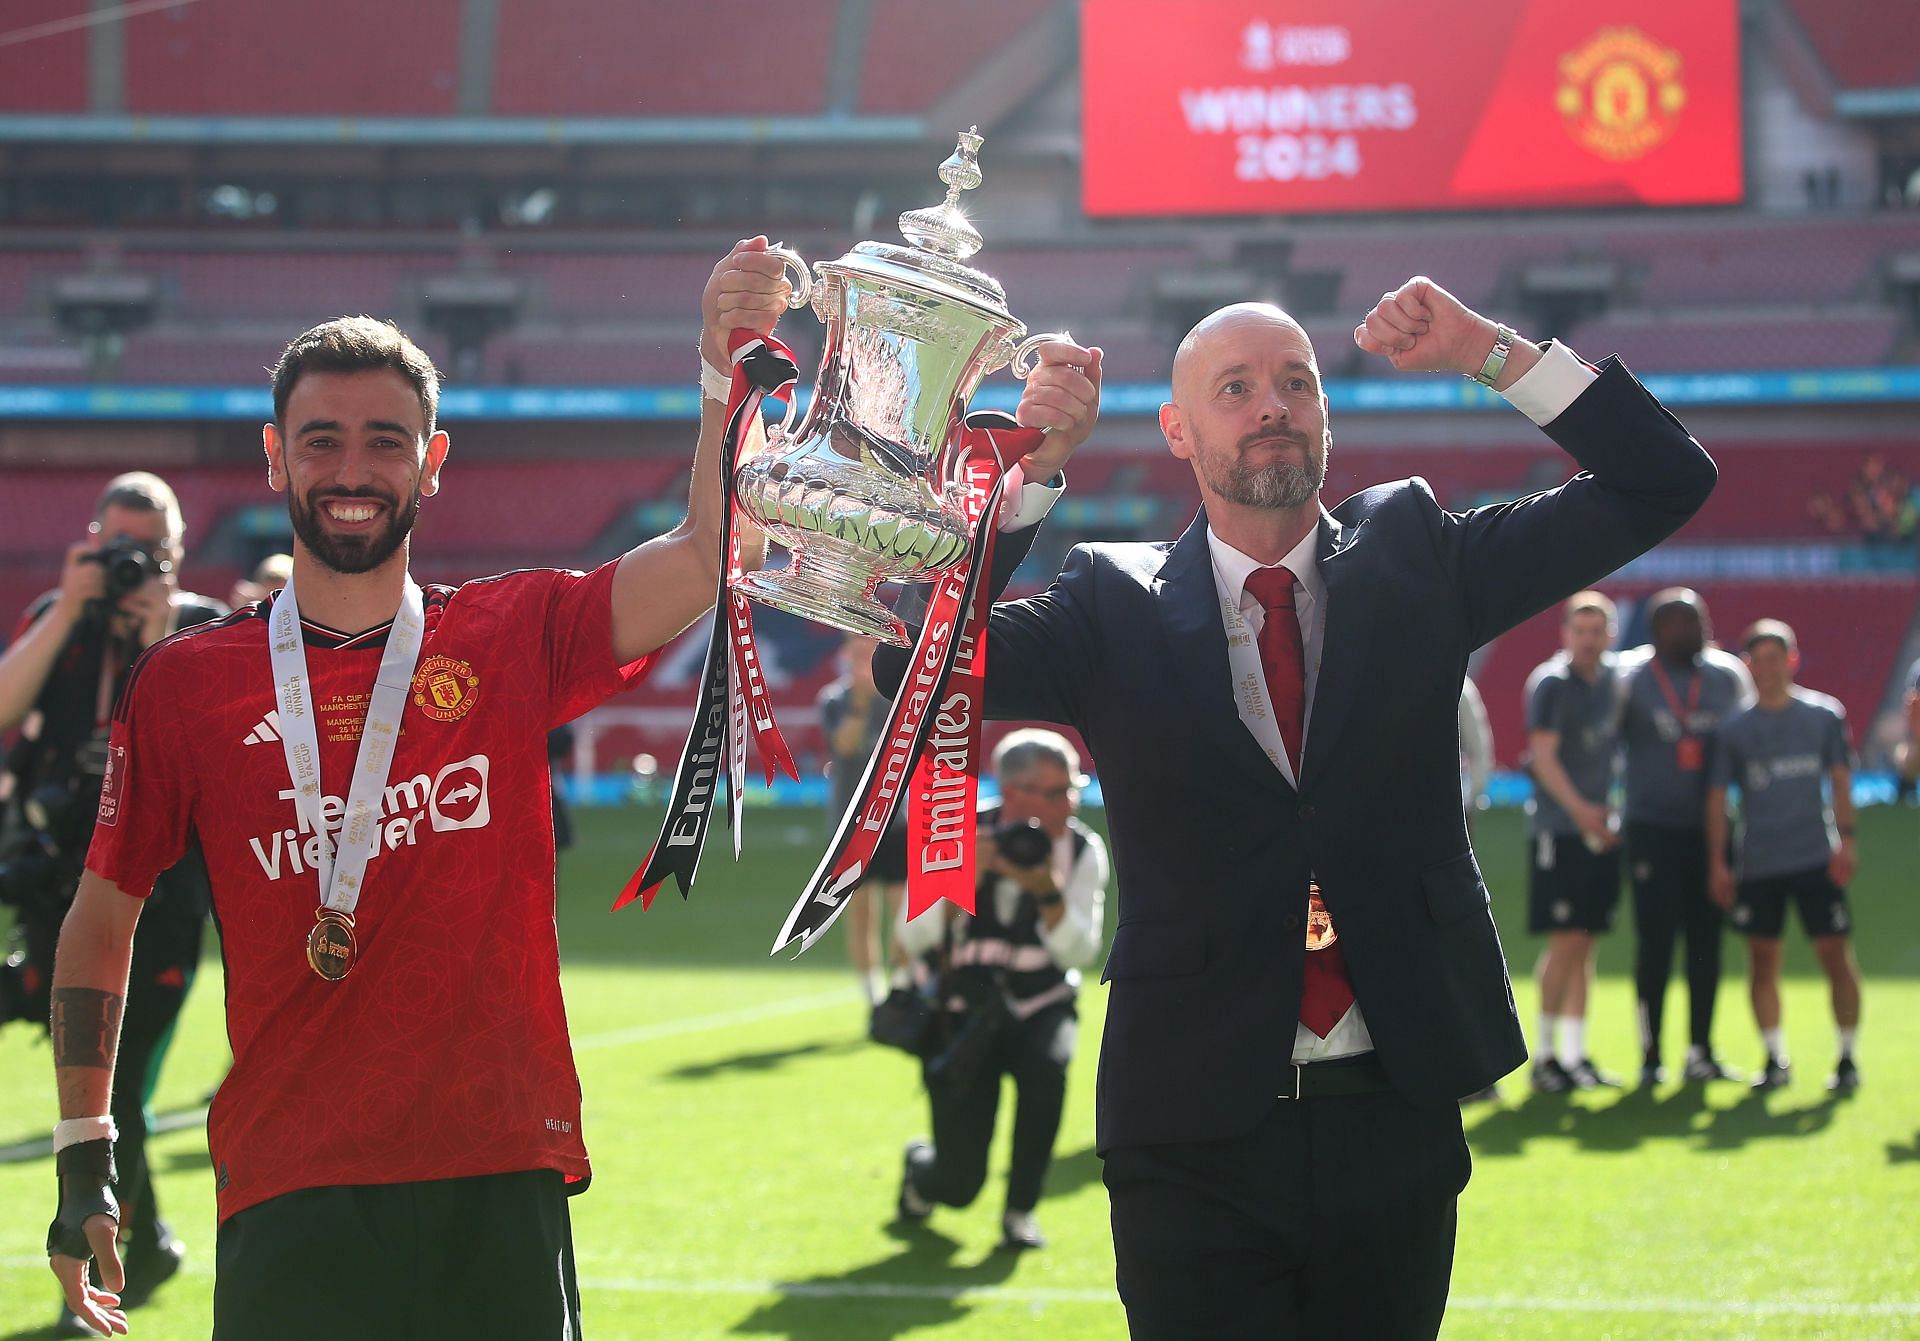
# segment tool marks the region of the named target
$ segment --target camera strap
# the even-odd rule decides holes
[[[316,711],[294,584],[291,578],[273,602],[268,630],[280,731],[298,818],[318,836],[316,869],[322,918],[329,912],[343,916],[349,925],[362,888],[365,871],[377,842],[380,804],[399,737],[401,720],[424,636],[423,594],[409,575],[386,642],[366,714],[337,840],[325,822]]]

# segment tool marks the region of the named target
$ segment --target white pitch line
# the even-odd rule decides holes
[[[852,1003],[853,998],[844,990],[765,1003],[759,1006],[700,1016],[666,1020],[625,1029],[582,1036],[573,1042],[574,1053],[591,1052],[822,1010],[830,1006]],[[0,1147],[0,1165],[47,1158],[52,1154],[50,1136]],[[154,1135],[204,1124],[207,1114],[206,1108],[202,1107],[160,1115],[156,1121]]]
[[[572,1045],[576,1053],[595,1051],[820,1010],[838,1004],[852,1006],[856,1001],[850,991],[843,989],[811,996],[785,999],[727,1012],[668,1020],[580,1037]]]
[[[1112,1289],[1078,1289],[989,1285],[814,1281],[794,1282],[609,1278],[581,1276],[582,1292],[753,1297],[784,1296],[809,1299],[966,1301],[1015,1305],[1076,1304],[1119,1305],[1117,1294]],[[1455,1296],[1448,1301],[1449,1312],[1565,1312],[1638,1314],[1835,1317],[1920,1317],[1920,1299],[1856,1302],[1797,1299],[1757,1300],[1724,1300],[1669,1298],[1548,1298]],[[36,1270],[45,1268],[45,1257],[18,1256],[0,1259],[0,1270]],[[197,1256],[184,1263],[183,1275],[211,1278],[213,1267]]]

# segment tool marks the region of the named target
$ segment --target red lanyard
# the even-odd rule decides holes
[[[1699,667],[1695,667],[1693,677],[1689,686],[1688,699],[1684,709],[1659,658],[1655,656],[1650,663],[1652,671],[1667,703],[1678,719],[1682,736],[1691,734],[1690,721],[1699,704],[1701,684],[1704,677]]]

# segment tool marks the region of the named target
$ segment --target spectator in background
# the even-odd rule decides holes
[[[293,560],[289,554],[275,553],[267,556],[258,563],[250,577],[235,581],[228,603],[234,609],[263,600],[284,588],[292,573]]]
[[[1920,660],[1916,660],[1908,670],[1906,690],[1903,703],[1904,715],[1904,736],[1896,747],[1894,755],[1898,787],[1904,797],[1912,797],[1920,778]]]
[[[1585,1052],[1585,1027],[1595,936],[1610,931],[1619,891],[1620,865],[1617,819],[1608,805],[1618,738],[1618,696],[1615,658],[1608,649],[1617,629],[1616,606],[1602,593],[1586,590],[1567,600],[1562,625],[1563,650],[1531,672],[1525,694],[1529,770],[1536,786],[1527,806],[1530,855],[1529,932],[1549,939],[1538,970],[1541,1009],[1530,1083],[1543,1094],[1619,1084],[1598,1069]]]
[[[0,1020],[24,1018],[48,1028],[56,944],[81,876],[108,768],[110,711],[143,651],[176,632],[226,615],[218,601],[179,589],[178,572],[184,557],[184,521],[176,497],[165,481],[143,471],[113,478],[99,499],[85,540],[69,548],[58,588],[33,603],[0,661],[0,734],[20,727],[0,791],[8,797],[0,888],[15,910],[12,951],[0,969]],[[144,1148],[151,1126],[147,1107],[177,1019],[198,967],[208,902],[206,867],[196,844],[159,876],[133,945],[121,1019],[121,1061],[112,1078],[108,1112],[120,1136],[114,1194],[122,1203],[126,1282],[119,1295],[122,1309],[138,1307],[179,1268],[185,1250],[160,1216]],[[59,1335],[91,1335],[69,1310],[55,1326]]]
[[[871,665],[874,640],[848,633],[839,652],[843,674],[823,689],[816,701],[829,758],[828,770],[832,801],[831,822],[837,822],[851,802],[877,738],[884,731],[891,705],[875,684]],[[906,806],[900,806],[875,852],[868,877],[851,896],[847,910],[849,957],[869,1008],[884,997],[886,970],[896,957],[891,930],[901,909],[907,875]],[[885,902],[880,916],[876,916],[875,897]]]
[[[1850,749],[1843,706],[1832,697],[1797,686],[1798,651],[1793,629],[1778,620],[1760,620],[1747,631],[1742,645],[1758,696],[1750,706],[1724,719],[1717,728],[1705,822],[1712,897],[1750,941],[1750,998],[1767,1056],[1753,1088],[1766,1091],[1786,1085],[1791,1077],[1779,994],[1786,904],[1792,899],[1827,977],[1838,1036],[1836,1067],[1827,1087],[1837,1093],[1852,1093],[1861,1082],[1853,1054],[1861,1008],[1861,977],[1849,940],[1851,920],[1845,889],[1856,868]],[[1728,863],[1728,800],[1732,788],[1738,788],[1741,821],[1735,866]]]
[[[1492,729],[1483,698],[1473,681],[1464,678],[1457,710],[1461,749],[1461,772],[1463,808],[1470,827],[1475,814],[1487,806],[1487,788],[1492,774],[1495,757]]]
[[[1026,729],[1006,735],[993,755],[1002,801],[979,814],[979,884],[974,915],[944,902],[898,929],[901,944],[933,975],[948,1043],[922,1066],[932,1113],[933,1144],[909,1143],[897,1208],[902,1219],[924,1220],[936,1205],[970,1206],[984,1184],[1003,1075],[1012,1077],[1017,1096],[1001,1247],[1019,1250],[1046,1245],[1034,1217],[1061,1120],[1068,1067],[1076,1046],[1078,971],[1099,956],[1109,860],[1104,840],[1075,817],[1083,779],[1077,750],[1052,730]]]
[[[1690,1012],[1690,1047],[1684,1073],[1689,1082],[1739,1078],[1713,1056],[1711,1032],[1721,968],[1722,913],[1709,896],[1703,820],[1713,732],[1721,720],[1752,700],[1752,684],[1741,661],[1709,644],[1710,625],[1704,601],[1689,588],[1668,588],[1649,598],[1651,643],[1620,658],[1621,739],[1625,752],[1626,846],[1632,883],[1636,936],[1636,986],[1643,1051],[1642,1086],[1656,1085],[1666,1079],[1660,1053],[1664,998],[1675,943],[1684,927]]]

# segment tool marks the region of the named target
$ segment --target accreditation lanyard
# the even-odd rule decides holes
[[[361,891],[364,873],[377,841],[379,806],[399,736],[400,721],[423,639],[423,599],[420,587],[409,576],[388,637],[367,711],[337,844],[330,840],[324,821],[316,713],[293,581],[288,582],[271,608],[270,645],[280,731],[298,815],[319,838],[316,871],[322,908],[351,917]]]
[[[1699,705],[1702,682],[1705,678],[1701,667],[1695,666],[1689,685],[1687,701],[1683,707],[1665,668],[1656,655],[1650,664],[1653,675],[1670,709],[1675,715],[1680,733],[1675,743],[1676,765],[1681,772],[1698,772],[1704,765],[1704,751],[1701,740],[1692,732],[1691,721]]]

